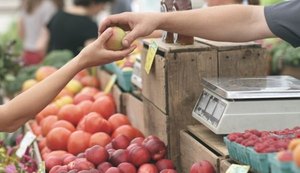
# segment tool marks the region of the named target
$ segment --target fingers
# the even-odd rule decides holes
[[[108,28],[100,35],[99,40],[99,44],[101,45],[105,44],[107,40],[111,37],[113,32],[112,33],[112,28]]]
[[[145,35],[140,34],[143,32],[141,32],[139,27],[135,27],[133,30],[127,33],[122,42],[123,46],[127,48],[139,37],[143,36]]]
[[[134,51],[134,49],[138,46],[135,45],[133,45],[128,48],[123,50],[117,51],[112,51],[111,53],[112,55],[110,56],[114,57],[118,57],[123,58],[128,55],[132,52]]]
[[[101,33],[105,31],[108,27],[113,26],[118,26],[126,30],[128,30],[129,29],[128,24],[130,18],[128,13],[122,13],[120,14],[112,15],[108,17],[102,22],[101,23],[100,27],[99,28],[99,32]]]

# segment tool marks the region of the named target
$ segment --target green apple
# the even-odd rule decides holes
[[[122,50],[123,48],[122,41],[126,34],[124,30],[119,27],[112,27],[112,31],[113,33],[111,37],[110,37],[106,43],[107,48],[111,50]]]

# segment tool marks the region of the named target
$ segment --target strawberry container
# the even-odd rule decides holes
[[[276,154],[269,154],[269,158],[268,159],[270,163],[271,173],[291,173],[295,172],[293,170],[293,162],[282,162],[277,159]]]
[[[295,173],[300,173],[300,167],[299,167],[294,163],[292,163],[292,172]]]
[[[109,71],[107,72],[115,73],[116,71],[117,65],[116,67],[115,63],[108,63],[110,64],[106,64],[103,66],[105,70]]]
[[[249,158],[249,154],[247,152],[247,148],[249,148],[235,142],[230,141],[227,137],[224,137],[224,141],[228,149],[230,157],[234,160],[241,163],[246,164],[250,164]]]
[[[249,159],[251,168],[255,171],[261,173],[270,173],[270,163],[268,159],[268,158],[271,153],[260,153],[256,152],[253,148],[248,147],[247,150],[247,151],[249,155]]]

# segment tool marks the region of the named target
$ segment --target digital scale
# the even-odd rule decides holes
[[[267,76],[269,77],[255,78],[207,78],[202,80],[202,82],[204,89],[194,108],[192,115],[195,118],[210,129],[217,134],[227,134],[235,132],[243,132],[250,129],[265,130],[281,130],[287,128],[293,128],[300,125],[300,80],[297,79],[290,76]]]

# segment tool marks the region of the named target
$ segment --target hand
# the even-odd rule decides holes
[[[127,12],[119,14],[110,16],[105,19],[101,24],[99,31],[100,33],[104,31],[107,28],[111,26],[118,26],[129,32],[128,32],[123,40],[123,46],[125,47],[129,47],[133,42],[135,40],[140,37],[148,36],[150,34],[159,27],[160,19],[159,13],[133,13]]]
[[[101,65],[105,64],[122,59],[133,51],[136,47],[136,45],[133,45],[128,48],[124,49],[125,50],[115,51],[109,50],[105,48],[105,44],[107,41],[112,35],[112,29],[108,28],[94,41],[88,45],[80,52],[78,56],[79,60],[79,64],[84,68],[90,67],[93,66]]]

